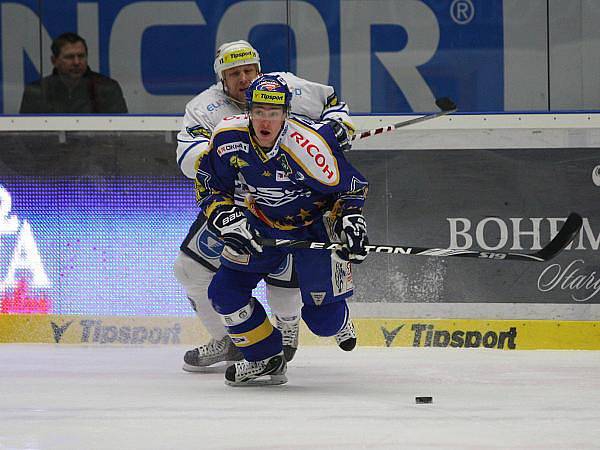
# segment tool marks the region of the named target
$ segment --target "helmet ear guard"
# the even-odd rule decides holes
[[[222,44],[217,50],[214,62],[214,71],[220,81],[223,81],[223,72],[228,69],[249,64],[257,64],[259,74],[261,70],[260,61],[260,57],[258,52],[251,44],[244,40],[240,40]]]

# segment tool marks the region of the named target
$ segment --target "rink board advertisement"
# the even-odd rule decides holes
[[[365,211],[371,243],[523,253],[539,250],[557,231],[570,211],[583,215],[583,228],[572,244],[555,258],[545,263],[379,254],[370,255],[366,262],[354,268],[355,303],[485,303],[587,305],[600,303],[600,218],[597,206],[600,193],[600,164],[598,149],[542,149],[536,150],[353,151],[348,156],[371,182]],[[46,160],[45,152],[60,154],[58,146],[48,143],[36,153],[38,172],[47,171],[47,176],[19,176],[21,160],[4,161],[0,169],[13,174],[0,180],[0,312],[134,316],[192,316],[192,311],[171,270],[181,242],[197,213],[191,182],[179,176],[48,176],[69,168],[74,159]],[[124,153],[130,152],[132,164],[140,168],[138,161],[147,161],[143,170],[153,170],[152,148],[143,146],[122,147]],[[120,170],[128,170],[124,162]]]
[[[458,101],[463,111],[502,111],[504,107],[504,67],[503,0],[403,0],[306,0],[272,1],[210,0],[154,2],[133,0],[99,1],[53,0],[1,0],[0,4],[1,76],[0,113],[13,114],[18,112],[24,85],[50,73],[50,41],[65,31],[76,31],[88,41],[90,68],[118,80],[131,114],[178,114],[190,98],[215,82],[213,63],[215,51],[222,42],[248,39],[261,53],[262,68],[266,71],[292,71],[302,77],[334,86],[355,112],[372,113],[433,111],[435,98],[449,96]]]
[[[465,320],[397,319],[354,319],[360,346],[471,349],[524,350],[543,349],[563,349],[600,350],[600,322],[587,321],[507,320]],[[102,346],[111,345],[195,345],[208,339],[208,334],[195,318],[78,316],[60,315],[0,315],[0,343],[20,342],[25,343],[77,344]],[[311,333],[302,322],[300,332],[300,345],[335,345],[334,338],[321,338]]]

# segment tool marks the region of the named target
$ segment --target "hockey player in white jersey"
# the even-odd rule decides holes
[[[219,81],[192,99],[186,106],[182,128],[177,137],[177,162],[184,175],[191,179],[195,179],[200,154],[208,149],[210,137],[215,126],[225,117],[239,114],[245,110],[245,90],[261,71],[259,54],[248,42],[241,40],[224,44],[218,49],[214,63],[214,69]],[[211,337],[208,343],[186,352],[183,369],[187,371],[201,371],[205,367],[225,361],[229,362],[243,360],[243,355],[233,344],[207,296],[207,288],[220,264],[219,259],[224,244],[208,229],[202,212],[190,229],[181,247],[174,268],[176,277],[183,287],[195,311]],[[291,114],[321,121],[330,121],[342,149],[350,150],[350,136],[355,130],[346,105],[338,100],[333,87],[308,81],[286,72],[278,72],[292,90]],[[276,321],[276,325],[282,334],[284,354],[287,361],[292,359],[297,348],[300,313],[302,304],[291,255],[278,270],[267,278],[267,297]],[[352,350],[357,342],[352,322],[348,320],[348,326],[338,332],[335,337],[339,347],[347,351]]]

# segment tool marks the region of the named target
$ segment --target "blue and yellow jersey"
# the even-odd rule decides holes
[[[366,180],[345,158],[329,125],[288,118],[281,133],[272,150],[264,151],[253,141],[249,128],[249,120],[246,114],[224,118],[214,130],[208,151],[201,160],[197,174],[197,191],[199,203],[208,218],[218,205],[243,201],[246,207],[267,226],[283,230],[293,230],[308,226],[320,219],[327,210],[353,209],[360,213],[364,203],[368,184]]]

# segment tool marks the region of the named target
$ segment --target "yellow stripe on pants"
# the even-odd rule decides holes
[[[267,316],[262,324],[255,328],[246,332],[237,334],[229,334],[234,344],[238,347],[246,347],[257,343],[265,339],[270,336],[273,331],[273,327]]]

